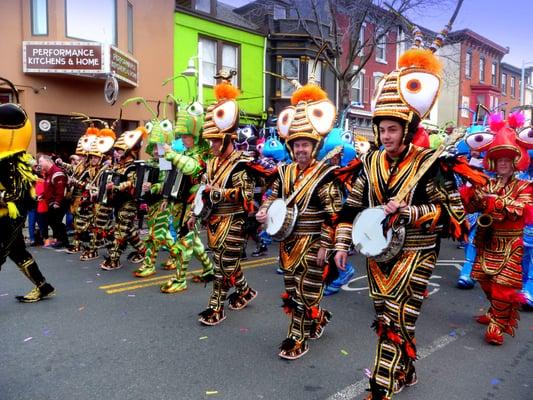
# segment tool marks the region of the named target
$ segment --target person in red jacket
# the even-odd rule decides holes
[[[53,231],[54,236],[57,241],[52,247],[59,248],[69,247],[68,238],[65,224],[63,222],[66,210],[65,192],[67,183],[67,178],[62,169],[57,166],[49,156],[44,155],[40,157],[39,162],[43,173],[45,185],[44,198],[47,202],[48,206],[48,222]]]

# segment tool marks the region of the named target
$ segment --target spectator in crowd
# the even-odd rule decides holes
[[[45,199],[48,206],[48,222],[53,231],[53,234],[57,241],[52,247],[57,248],[63,248],[69,246],[65,223],[62,222],[66,212],[65,189],[66,191],[67,178],[64,172],[55,164],[50,156],[42,155],[39,160],[39,164],[42,170],[45,185],[43,198]]]

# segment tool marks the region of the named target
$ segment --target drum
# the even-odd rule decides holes
[[[109,192],[106,188],[107,184],[111,183],[115,186],[119,186],[121,182],[122,183],[124,176],[112,170],[106,170],[101,175],[98,189],[97,202],[108,206],[111,202],[110,190]]]
[[[396,256],[400,251],[403,245],[405,238],[405,229],[403,226],[395,230],[391,228],[384,235],[383,226],[386,215],[383,207],[374,207],[363,210],[354,220],[352,230],[352,240],[357,251],[363,255],[379,262],[385,262],[390,260]]]
[[[140,202],[145,201],[145,196],[150,191],[144,191],[142,188],[144,183],[150,182],[148,183],[154,184],[158,182],[159,174],[159,168],[155,166],[149,165],[143,160],[137,160],[134,162],[136,170],[136,180],[135,184],[134,197],[136,201]]]
[[[175,201],[183,199],[183,194],[185,187],[186,180],[184,175],[182,171],[176,168],[169,171],[164,182],[162,191],[162,195],[164,199],[170,199]]]
[[[196,193],[195,198],[193,204],[193,214],[198,218],[202,220],[207,219],[207,218],[211,212],[210,201],[204,194],[206,186],[205,184],[201,184],[198,189]]]
[[[296,223],[298,212],[296,205],[289,209],[283,199],[277,199],[272,202],[267,211],[266,231],[275,241],[282,241],[288,237],[292,232]]]

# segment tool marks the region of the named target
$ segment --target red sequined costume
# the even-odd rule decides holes
[[[500,346],[504,342],[503,333],[514,336],[519,316],[519,307],[522,300],[519,292],[522,288],[523,231],[525,224],[525,207],[533,201],[531,184],[512,175],[508,177],[500,174],[490,180],[487,185],[477,189],[463,188],[462,193],[467,212],[481,212],[478,222],[478,230],[474,239],[478,252],[473,266],[472,277],[479,282],[490,303],[490,307],[486,314],[476,317],[479,323],[488,325],[485,336],[486,342]],[[509,118],[510,126],[498,116],[491,116],[490,123],[491,132],[485,132],[474,136],[467,142],[476,151],[486,151],[485,164],[488,171],[498,172],[496,165],[499,159],[512,159],[514,171],[526,169],[529,164],[529,157],[513,128],[518,128],[523,117],[512,113]]]

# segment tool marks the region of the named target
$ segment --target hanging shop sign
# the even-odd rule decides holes
[[[93,42],[59,42],[23,41],[23,72],[35,74],[62,74],[84,76],[100,79],[106,79],[111,73],[121,82],[129,86],[138,86],[138,61],[114,47],[106,44]]]

